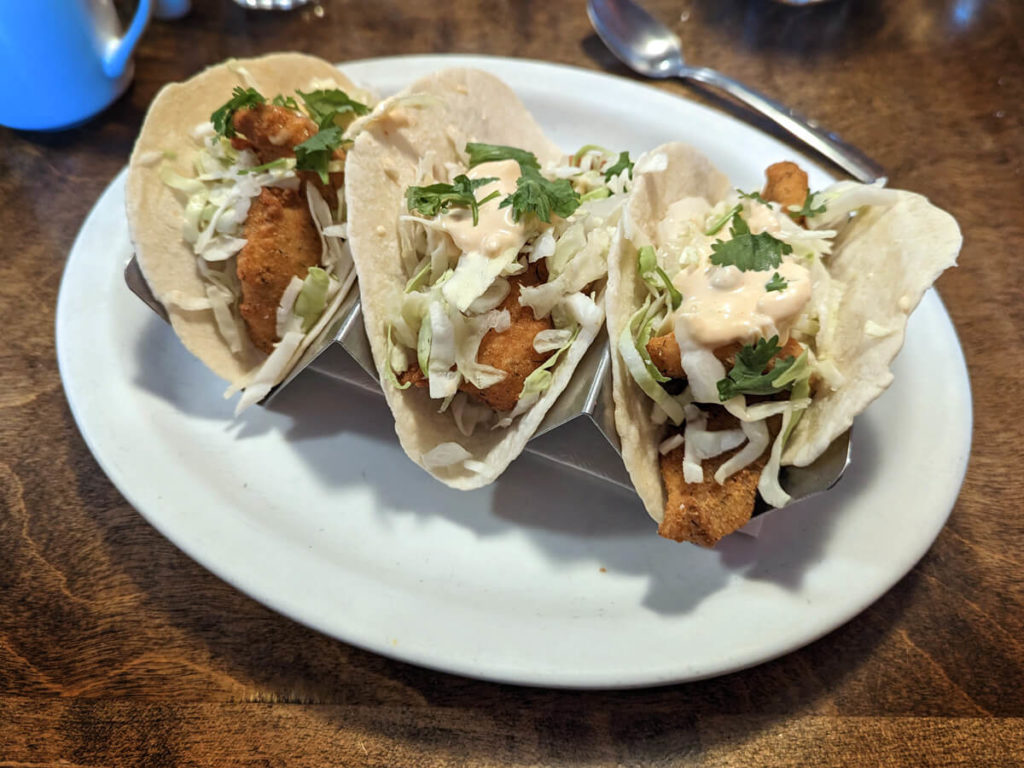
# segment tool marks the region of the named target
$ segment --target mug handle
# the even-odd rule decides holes
[[[124,73],[132,53],[149,21],[152,11],[152,0],[139,0],[136,12],[126,33],[119,39],[111,41],[103,58],[103,69],[105,74],[112,79],[120,78]]]

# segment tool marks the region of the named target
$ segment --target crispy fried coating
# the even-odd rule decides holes
[[[770,452],[767,448],[759,459],[731,476],[721,485],[714,481],[714,472],[743,446],[703,462],[704,479],[703,483],[685,483],[682,465],[685,445],[681,445],[658,459],[666,493],[665,515],[658,529],[659,535],[679,542],[688,541],[707,547],[713,546],[723,537],[733,532],[750,520],[756,501],[759,478]],[[736,420],[722,409],[714,409],[709,416],[709,428],[713,430],[736,428]]]
[[[316,124],[308,118],[282,106],[277,106],[270,104],[260,104],[252,107],[238,110],[233,114],[233,125],[236,132],[243,135],[262,163],[270,162],[281,158],[294,157],[294,147],[305,141],[318,132]]]
[[[260,104],[253,107],[237,110],[233,116],[233,124],[236,132],[241,135],[234,138],[232,142],[236,149],[251,148],[256,154],[261,164],[284,158],[295,157],[294,147],[318,133],[318,126],[307,117],[284,107],[270,104]],[[325,185],[317,174],[309,171],[301,171],[297,173],[303,180],[315,185],[332,209],[336,207],[338,202],[337,191],[343,184],[343,172],[329,174],[330,183]],[[345,153],[339,148],[334,151],[332,158],[344,161]]]
[[[789,205],[802,206],[809,191],[808,176],[796,163],[785,161],[770,165],[765,171],[766,183],[762,192],[762,197],[767,201],[780,203],[784,209]],[[802,222],[803,217],[799,217],[797,221]]]
[[[525,379],[554,352],[538,353],[533,348],[533,339],[540,331],[552,329],[553,324],[549,316],[538,320],[532,309],[519,304],[520,286],[540,284],[542,277],[538,265],[532,265],[530,269],[521,275],[508,278],[511,288],[508,295],[498,308],[510,311],[510,328],[500,333],[493,330],[487,332],[481,342],[477,356],[477,362],[506,371],[507,375],[504,380],[482,391],[465,381],[459,387],[472,397],[497,411],[510,411],[516,406]]]
[[[674,335],[671,332],[662,336],[651,338],[647,345],[647,350],[655,367],[664,375],[673,379],[680,379],[685,378],[685,373],[682,367],[680,351]],[[735,361],[735,356],[743,346],[737,342],[720,347],[714,350],[714,354],[727,368],[731,368]],[[775,360],[784,359],[790,356],[798,357],[803,351],[803,347],[791,337],[769,364],[774,367]]]
[[[410,383],[414,386],[419,387],[425,387],[429,385],[429,379],[420,368],[418,364],[413,364],[404,371],[397,375],[398,380],[400,385],[404,386],[406,383]]]
[[[305,194],[301,191],[266,186],[252,202],[243,230],[247,242],[237,256],[237,273],[242,289],[240,311],[254,346],[269,354],[277,340],[276,314],[283,292],[294,275],[304,280],[310,266],[318,265],[321,255],[321,240],[309,213]]]

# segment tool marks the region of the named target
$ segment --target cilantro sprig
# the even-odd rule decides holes
[[[779,273],[775,272],[770,280],[765,285],[766,292],[781,291],[785,290],[789,283],[785,279],[781,277]]]
[[[741,198],[753,200],[763,204],[767,205],[768,203],[762,196],[759,191],[755,191],[747,193],[740,190],[736,190]]]
[[[713,221],[703,233],[707,236],[712,236],[716,234],[735,216],[742,211],[742,204],[736,204],[721,216]]]
[[[336,126],[332,126],[321,130],[305,141],[295,146],[296,170],[302,170],[316,172],[324,184],[329,184],[329,165],[334,152],[342,143],[342,129]]]
[[[408,210],[417,211],[424,216],[433,217],[443,210],[448,210],[451,206],[467,207],[471,210],[474,226],[479,222],[479,206],[499,196],[496,190],[481,200],[476,200],[475,191],[478,187],[496,181],[496,177],[469,179],[465,174],[457,175],[452,184],[438,183],[426,186],[411,186],[406,191],[406,201]]]
[[[825,212],[827,206],[822,202],[819,206],[814,206],[814,199],[817,193],[813,193],[808,189],[803,204],[799,209],[797,206],[789,206],[790,215],[795,219],[817,215]]]
[[[299,105],[293,96],[287,96],[287,97],[282,94],[277,94],[271,101],[272,105],[287,108],[294,111],[299,111]]]
[[[570,216],[580,205],[580,197],[567,179],[547,180],[536,168],[520,166],[521,175],[517,181],[517,189],[500,203],[500,208],[512,206],[514,222],[518,222],[529,213],[536,215],[539,220],[549,224],[552,213],[564,218]]]
[[[266,98],[253,88],[243,88],[236,86],[232,92],[232,98],[211,114],[210,119],[217,133],[228,138],[236,135],[233,123],[233,115],[238,109],[249,108],[266,103]]]
[[[322,89],[307,93],[296,91],[303,101],[310,117],[318,126],[322,130],[336,126],[336,118],[341,115],[352,114],[359,116],[368,114],[370,110],[368,106],[353,99],[340,89]]]
[[[632,178],[634,163],[630,159],[628,150],[619,153],[617,161],[611,166],[604,171],[603,175],[606,183],[623,172],[624,170],[628,170],[629,178]]]
[[[465,150],[469,157],[468,168],[472,168],[483,163],[507,160],[515,160],[519,165],[521,170],[528,167],[540,170],[540,164],[535,154],[526,150],[510,146],[471,142],[466,144]]]
[[[512,207],[513,221],[518,222],[526,215],[532,213],[541,221],[549,224],[552,213],[564,218],[569,216],[581,205],[580,197],[567,179],[549,180],[540,173],[540,163],[534,153],[516,147],[470,142],[465,146],[470,168],[485,163],[512,159],[518,163],[520,172],[516,190],[501,201],[499,208]]]
[[[744,345],[736,355],[734,364],[726,377],[716,382],[720,401],[724,402],[739,395],[767,395],[776,393],[792,387],[795,382],[791,380],[780,386],[776,386],[776,382],[797,363],[797,358],[791,356],[776,361],[770,371],[766,369],[782,349],[777,335],[768,340],[761,338],[752,345]]]
[[[766,232],[753,235],[741,215],[737,212],[733,217],[731,229],[732,240],[712,242],[711,264],[719,266],[735,266],[742,271],[762,271],[778,268],[781,263],[781,257],[792,252],[792,246]]]

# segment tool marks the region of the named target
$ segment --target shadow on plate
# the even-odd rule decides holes
[[[228,384],[204,367],[181,343],[169,325],[148,311],[142,321],[142,329],[138,336],[134,357],[136,366],[133,382],[136,386],[171,405],[188,417],[229,422],[234,408],[233,402],[220,398]]]
[[[619,486],[592,480],[531,454],[523,454],[491,487],[465,493],[446,488],[396,452],[393,419],[382,398],[311,372],[297,379],[266,408],[254,409],[239,435],[254,434],[269,429],[282,429],[292,447],[329,487],[370,486],[377,499],[380,516],[412,515],[425,520],[442,517],[482,538],[525,533],[528,542],[540,556],[559,565],[590,564],[605,571],[648,579],[643,604],[661,614],[679,614],[689,612],[736,577],[773,583],[787,590],[798,590],[806,573],[821,559],[837,518],[853,498],[870,484],[875,473],[876,437],[869,424],[858,424],[853,465],[836,490],[771,514],[758,538],[731,536],[712,551],[661,539],[637,497]],[[353,432],[368,440],[366,455],[380,453],[380,462],[344,462],[328,447],[330,437]]]

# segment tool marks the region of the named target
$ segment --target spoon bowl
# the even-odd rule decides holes
[[[773,121],[797,139],[861,182],[870,183],[885,177],[881,166],[858,150],[827,131],[817,124],[758,91],[713,69],[686,65],[679,37],[632,0],[588,0],[588,16],[597,34],[616,57],[641,76],[659,79],[677,77],[719,90]]]
[[[649,77],[661,79],[676,76],[685,66],[681,40],[640,6],[630,2],[616,2],[612,0],[589,0],[587,10],[589,19],[597,34],[609,49],[623,62],[637,73]]]

